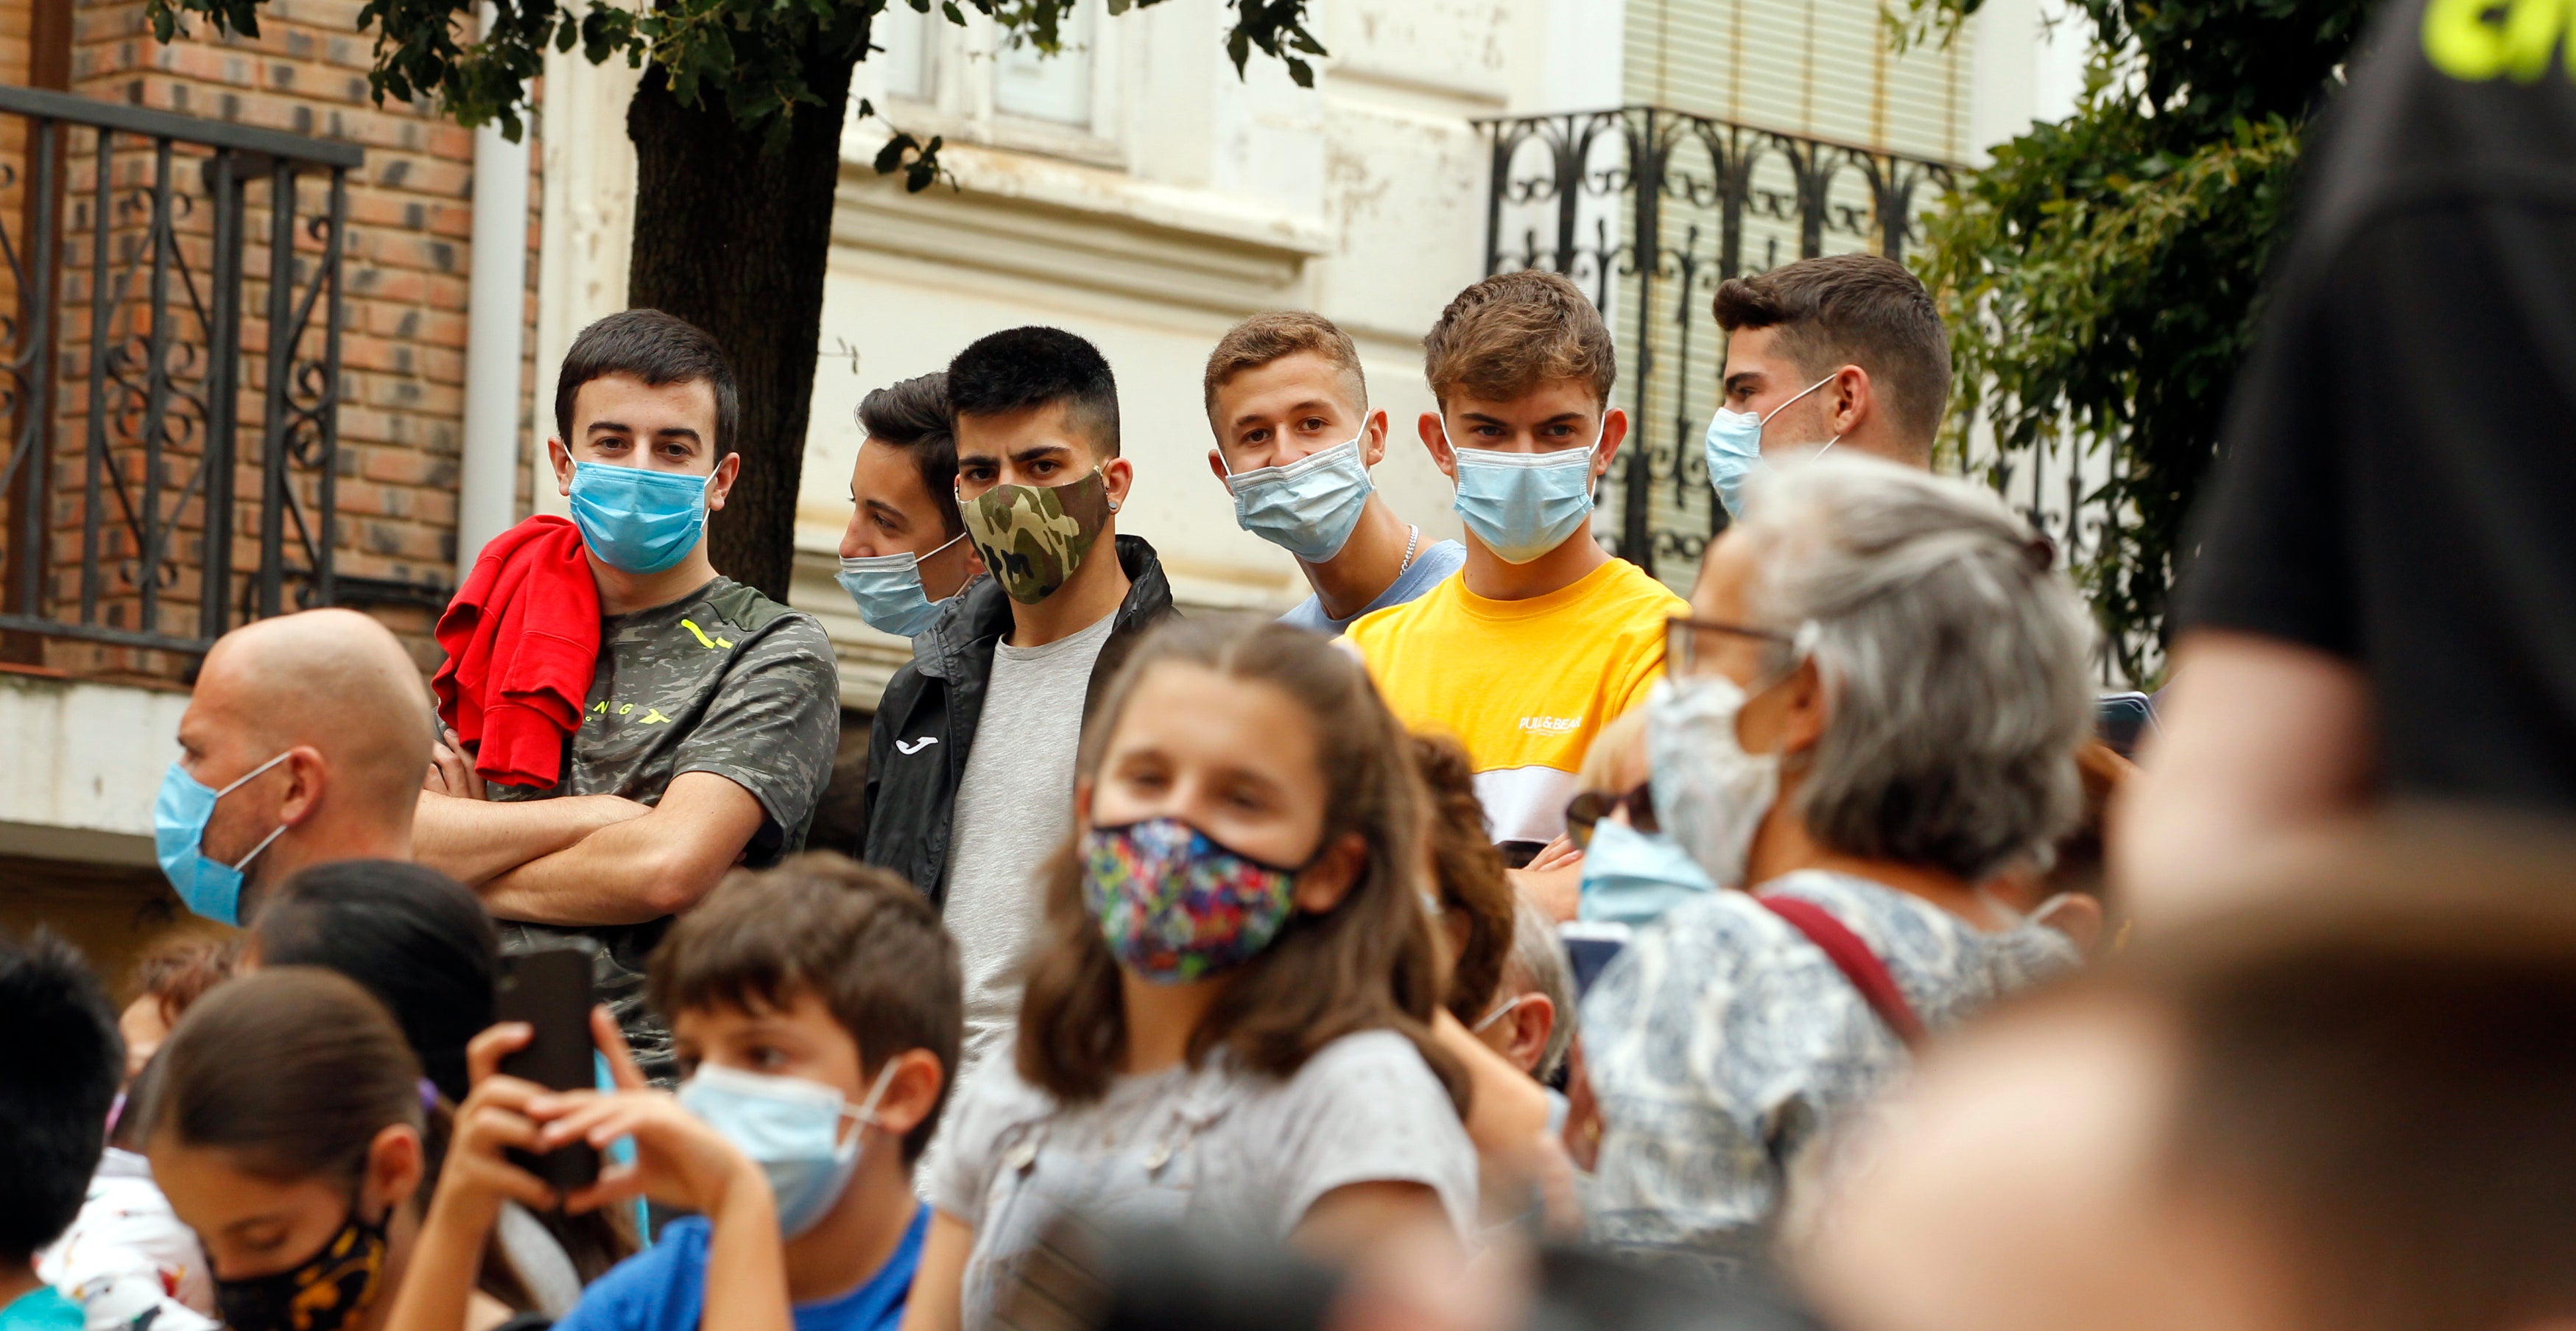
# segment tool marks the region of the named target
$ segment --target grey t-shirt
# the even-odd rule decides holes
[[[732,780],[760,801],[765,819],[744,850],[745,863],[762,867],[801,847],[816,804],[829,780],[839,729],[837,670],[829,637],[815,618],[772,602],[755,589],[720,576],[676,602],[602,620],[602,646],[581,727],[567,738],[562,778],[551,788],[489,786],[491,798],[508,801],[603,793],[655,805],[678,775],[709,771]],[[499,926],[504,951],[526,951],[578,935],[600,945],[593,978],[648,1076],[668,1077],[672,1070],[667,1027],[644,1006],[644,961],[669,924],[669,917],[637,925],[568,928],[504,921]]]
[[[1114,626],[1114,614],[1063,639],[1036,648],[997,644],[985,700],[957,793],[945,890],[944,921],[958,944],[963,975],[966,1040],[960,1068],[973,1067],[1016,1022],[1020,990],[1019,963],[1043,909],[1034,872],[1071,830],[1073,773],[1090,673]]]
[[[1279,622],[1337,638],[1359,618],[1385,608],[1410,603],[1464,566],[1466,549],[1457,541],[1440,541],[1419,552],[1416,557],[1379,596],[1348,618],[1334,619],[1325,614],[1318,596],[1311,596],[1279,617]]]
[[[951,1144],[930,1169],[925,1193],[933,1205],[976,1231],[962,1282],[961,1325],[969,1331],[988,1326],[1050,1222],[1068,1213],[1094,1225],[1186,1226],[1192,1231],[1271,1244],[1286,1239],[1317,1200],[1340,1186],[1366,1182],[1410,1182],[1431,1187],[1461,1237],[1475,1233],[1478,1159],[1446,1091],[1407,1037],[1384,1029],[1354,1033],[1327,1044],[1288,1079],[1236,1072],[1222,1051],[1195,1069],[1185,1064],[1154,1075],[1115,1078],[1099,1102],[1068,1106],[1018,1077],[1008,1040],[964,1090],[940,1136]]]

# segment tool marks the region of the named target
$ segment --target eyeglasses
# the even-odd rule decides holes
[[[1629,825],[1637,831],[1652,834],[1659,830],[1654,810],[1650,783],[1642,783],[1626,793],[1617,795],[1596,791],[1587,791],[1577,795],[1568,804],[1565,814],[1569,836],[1578,848],[1588,849],[1598,823],[1614,813],[1625,811]]]
[[[1782,646],[1793,646],[1797,640],[1789,634],[1726,622],[1671,615],[1667,620],[1665,669],[1668,676],[1685,677],[1713,669],[1719,642],[1726,637],[1749,638]]]

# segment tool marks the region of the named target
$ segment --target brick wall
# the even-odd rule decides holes
[[[358,0],[270,0],[261,6],[260,38],[214,37],[203,23],[166,46],[153,40],[142,0],[73,0],[69,88],[84,96],[352,142],[366,149],[365,165],[350,175],[345,256],[335,567],[342,576],[446,584],[453,582],[471,222],[473,134],[436,116],[429,103],[374,105],[366,89],[372,37],[357,32]],[[180,663],[59,640],[49,645],[46,663],[83,673],[171,673]],[[434,612],[426,605],[344,599],[374,612],[403,635],[426,670],[438,657],[426,634]],[[246,310],[264,310],[267,225],[264,187],[253,196]],[[33,0],[0,0],[0,65],[17,49],[8,44]],[[302,187],[304,209],[319,209],[326,187],[314,176]],[[244,395],[244,421],[256,422],[256,392]],[[265,328],[245,328],[248,346],[264,347]],[[236,485],[255,485],[256,472],[245,467]],[[533,324],[533,262],[526,318]]]

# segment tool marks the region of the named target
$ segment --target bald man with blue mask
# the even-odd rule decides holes
[[[255,621],[220,638],[205,658],[177,732],[181,753],[168,769],[154,805],[156,855],[174,889],[193,913],[231,926],[247,923],[270,888],[308,865],[346,859],[409,859],[420,774],[430,761],[432,718],[428,693],[406,650],[384,626],[356,611],[329,608]]]

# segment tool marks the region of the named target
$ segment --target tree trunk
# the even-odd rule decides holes
[[[742,392],[740,429],[731,446],[742,455],[741,473],[724,510],[711,522],[710,556],[716,570],[785,603],[793,574],[795,515],[813,384],[842,127],[853,62],[809,61],[805,78],[824,104],[798,106],[784,149],[765,151],[761,135],[738,128],[720,90],[704,86],[698,107],[680,105],[658,66],[648,72],[629,109],[628,131],[639,155],[629,303],[677,314],[710,332],[730,358]]]

